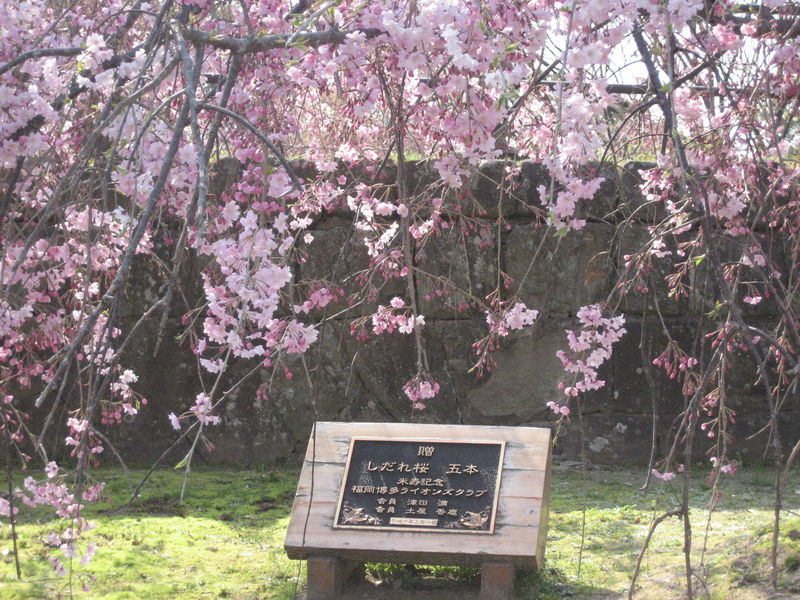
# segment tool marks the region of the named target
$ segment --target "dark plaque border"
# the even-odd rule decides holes
[[[433,440],[429,438],[396,438],[355,436],[351,438],[333,523],[333,528],[381,531],[404,531],[449,533],[494,534],[505,447],[505,440]],[[423,446],[444,450],[445,460],[464,457],[458,463],[469,472],[469,467],[476,467],[478,472],[444,473],[445,469],[456,463],[450,461],[435,466],[433,472],[413,472],[417,464],[433,463],[430,457],[416,456]],[[360,442],[376,445],[385,447],[414,446],[405,450],[404,457],[389,463],[393,470],[381,472],[387,457],[379,452],[374,463],[355,446]],[[408,501],[426,501],[426,514],[407,518],[406,513],[393,515],[385,513],[391,500],[398,500],[402,495],[403,503],[392,506],[408,510]],[[498,448],[497,463],[474,465],[469,458],[469,447],[494,446]],[[447,510],[453,510],[448,504],[457,498],[462,502],[458,515],[437,515],[438,503],[446,499]],[[362,492],[362,501],[353,501],[353,487],[378,490],[383,486],[398,489],[395,493]],[[457,489],[449,485],[451,477],[462,484],[481,482],[480,489]],[[401,479],[428,481],[429,485],[397,485]],[[476,503],[476,493],[481,493],[486,502]],[[395,471],[400,464],[411,470]],[[363,505],[367,499],[376,505],[369,507]],[[391,523],[392,518],[396,521],[401,518],[405,523]],[[469,504],[473,510],[464,510],[464,504]],[[355,453],[358,465],[353,472]],[[379,505],[383,510],[382,515],[375,510]],[[439,526],[440,517],[444,517],[445,523]],[[417,490],[412,496],[408,495],[416,486]],[[429,490],[423,496],[419,491],[424,489]],[[377,504],[382,497],[386,503]],[[438,524],[429,524],[434,518]]]

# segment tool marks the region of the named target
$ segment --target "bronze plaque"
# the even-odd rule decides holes
[[[496,441],[457,442],[417,439],[384,439],[352,437],[333,527],[346,528],[492,534],[494,528],[505,443]]]

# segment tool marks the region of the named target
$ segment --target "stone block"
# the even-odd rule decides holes
[[[545,203],[541,197],[538,190],[539,186],[543,186],[546,190],[550,185],[550,176],[546,167],[539,162],[526,160],[519,163],[520,175],[520,182],[518,192],[516,196],[517,202],[516,214],[519,216],[543,216],[545,212]]]
[[[644,321],[628,316],[625,326],[627,332],[621,340],[614,345],[611,360],[612,397],[609,411],[621,414],[651,414],[654,398],[658,414],[676,414],[682,411],[684,402],[679,382],[668,377],[663,369],[652,364],[652,360],[666,348],[668,340],[663,332],[661,322],[655,317]],[[692,348],[696,330],[692,324],[677,322],[669,323],[671,336],[684,350]]]
[[[622,225],[618,232],[619,240],[616,259],[620,276],[618,285],[623,291],[621,308],[625,313],[654,315],[658,312],[665,316],[695,315],[712,309],[713,306],[704,307],[702,296],[696,293],[696,285],[702,285],[695,269],[691,269],[686,277],[681,278],[679,288],[666,281],[675,271],[674,263],[678,260],[687,260],[675,256],[676,247],[673,239],[665,239],[667,255],[658,256],[652,252],[649,242],[651,236],[644,225],[630,224]]]
[[[738,287],[737,299],[744,315],[750,318],[768,319],[780,313],[780,301],[762,284],[748,285],[748,282],[763,281],[768,278],[772,286],[780,293],[781,288],[790,283],[792,269],[791,258],[794,251],[792,243],[783,234],[770,230],[753,233],[755,239],[748,237],[723,237],[721,241],[721,252],[723,260],[730,265],[742,261],[746,265],[749,260],[752,266],[743,266],[739,280],[744,283]],[[752,264],[752,256],[760,252],[769,261],[766,265],[757,267]],[[748,297],[752,298],[758,296],[761,300],[757,305],[743,300]]]
[[[577,174],[586,180],[601,177],[605,179],[593,198],[580,200],[576,207],[575,218],[591,221],[607,221],[613,218],[619,202],[619,173],[613,163],[596,161],[588,164],[581,168]],[[519,163],[519,183],[516,188],[517,192],[513,197],[517,205],[516,214],[520,216],[531,216],[542,217],[546,215],[546,199],[542,198],[539,190],[540,186],[544,188],[544,194],[549,195],[552,182],[551,176],[547,168],[539,162],[523,161]],[[557,182],[553,197],[564,188]]]
[[[418,250],[416,262],[420,269],[416,277],[420,311],[428,318],[463,318],[465,314],[465,305],[474,306],[476,301],[483,302],[488,294],[496,288],[498,268],[496,228],[488,227],[482,231],[474,231],[458,228],[445,231],[441,235],[429,238]]]
[[[346,190],[352,190],[358,184],[362,183],[368,185],[371,197],[396,201],[396,190],[397,168],[395,162],[390,160],[383,164],[347,164],[340,161],[335,172],[331,176],[336,185]],[[352,221],[354,217],[354,211],[348,206],[346,194],[342,194],[333,204],[330,208],[330,215]]]
[[[434,322],[422,328],[424,350],[433,380],[439,384],[441,389],[438,395],[426,404],[426,409],[412,413],[410,402],[402,390],[405,383],[415,375],[417,350],[414,333],[404,334],[396,332],[373,337],[362,343],[350,337],[343,344],[344,355],[353,357],[351,375],[363,388],[363,395],[352,409],[356,420],[370,420],[363,413],[379,410],[384,414],[383,420],[396,421],[406,421],[413,418],[422,422],[447,423],[460,423],[460,401],[455,392],[454,377],[450,370],[448,356],[451,351],[443,341],[442,330],[448,327],[459,327],[459,323],[443,324]]]
[[[663,202],[648,201],[640,188],[643,183],[642,172],[655,167],[656,163],[641,161],[632,161],[625,164],[620,170],[618,190],[619,194],[619,219],[632,219],[637,222],[648,223],[659,223],[666,217],[666,211]]]
[[[589,221],[601,221],[606,222],[613,219],[618,206],[619,198],[619,173],[614,163],[594,161],[585,165],[579,169],[578,175],[585,180],[590,180],[596,178],[603,178],[603,181],[592,199],[586,199],[579,201],[576,210],[576,217]]]
[[[505,237],[505,271],[511,278],[510,292],[516,294],[528,307],[537,309],[544,315],[570,316],[581,306],[604,300],[608,296],[613,265],[608,252],[614,232],[610,225],[589,223],[582,230],[568,233],[564,238],[557,238],[544,228],[536,228],[531,225],[515,225]]]
[[[137,416],[125,416],[123,425],[99,426],[100,430],[106,434],[124,458],[148,464],[157,459],[165,449],[169,447],[180,434],[174,431],[168,419],[168,413],[180,414],[193,404],[197,394],[203,390],[197,376],[196,358],[187,346],[178,342],[177,336],[185,329],[176,318],[168,319],[159,351],[155,354],[160,319],[160,315],[143,323],[138,333],[138,342],[131,344],[121,360],[122,367],[133,369],[139,380],[131,386],[148,401],[141,405]],[[189,448],[191,441],[187,441],[184,446],[179,446],[168,460],[178,462]],[[133,323],[125,320],[122,328],[127,331]],[[206,452],[198,445],[199,455],[204,456]],[[223,453],[219,458],[226,458]]]
[[[433,166],[435,161],[427,159],[406,162],[406,169],[409,196],[422,196],[427,198],[442,197],[445,202],[445,207],[452,209],[454,197],[451,193],[446,193],[446,189],[441,180],[438,170]]]
[[[378,303],[387,303],[392,296],[403,295],[406,281],[398,279],[384,280],[380,274],[369,275],[370,258],[363,240],[364,233],[356,229],[351,222],[336,218],[332,218],[325,221],[323,225],[311,232],[313,237],[310,243],[301,243],[299,248],[303,258],[298,267],[300,281],[304,282],[304,287],[300,291],[307,294],[312,288],[307,286],[316,284],[340,287],[344,292],[345,298],[328,305],[322,310],[312,311],[312,317],[317,318],[339,314],[340,319],[373,313]]]
[[[564,394],[557,386],[566,376],[556,352],[567,348],[567,340],[563,330],[570,326],[569,322],[549,322],[520,332],[503,340],[501,348],[492,354],[496,364],[492,371],[466,394],[467,417],[473,422],[488,424],[517,425],[534,420],[547,421],[553,412],[546,406],[549,401],[559,402]],[[610,388],[606,386],[593,395],[600,406],[607,405],[610,399]]]
[[[499,216],[509,217],[514,214],[518,201],[518,196],[520,192],[520,179],[517,172],[517,167],[513,162],[504,160],[486,160],[481,163],[473,173],[467,189],[461,200],[462,213],[467,215],[495,219]]]
[[[583,418],[583,423],[576,417],[561,424],[554,445],[554,455],[562,459],[579,460],[583,457],[592,464],[648,464],[653,443],[653,422],[652,415],[642,414],[622,414],[610,412],[600,412]],[[676,414],[660,415],[656,421],[655,451],[654,458],[661,459],[668,452],[674,435],[674,422]],[[582,439],[585,446],[582,450]]]

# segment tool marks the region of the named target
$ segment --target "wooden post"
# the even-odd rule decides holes
[[[335,557],[321,556],[309,556],[307,564],[307,600],[329,600],[337,597],[341,594],[343,583],[362,564],[356,561],[344,560]]]
[[[344,578],[342,561],[338,558],[323,556],[309,556],[307,563],[307,600],[325,600],[337,598],[341,592],[342,583]]]
[[[513,593],[515,570],[511,564],[500,562],[483,562],[481,569],[481,587],[480,600],[511,600]]]

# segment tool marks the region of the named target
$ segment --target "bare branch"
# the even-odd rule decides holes
[[[261,132],[248,120],[240,115],[223,107],[205,102],[199,102],[198,107],[218,112],[233,118],[244,126],[255,135],[266,146],[271,150],[286,171],[293,184],[298,191],[302,191],[303,187],[299,179],[288,161],[281,151]]]
[[[52,48],[31,50],[20,55],[0,66],[0,75],[29,60],[47,57],[70,57],[79,55],[84,50],[79,47],[69,47],[65,48]]]
[[[251,38],[238,38],[216,35],[203,30],[189,29],[184,33],[186,39],[196,44],[202,44],[243,54],[248,53],[262,52],[290,47],[315,47],[340,44],[346,41],[348,36],[362,34],[368,39],[376,38],[386,32],[373,28],[365,28],[345,31],[335,30],[330,30],[315,32],[306,32],[298,35],[290,34],[277,34]]]

